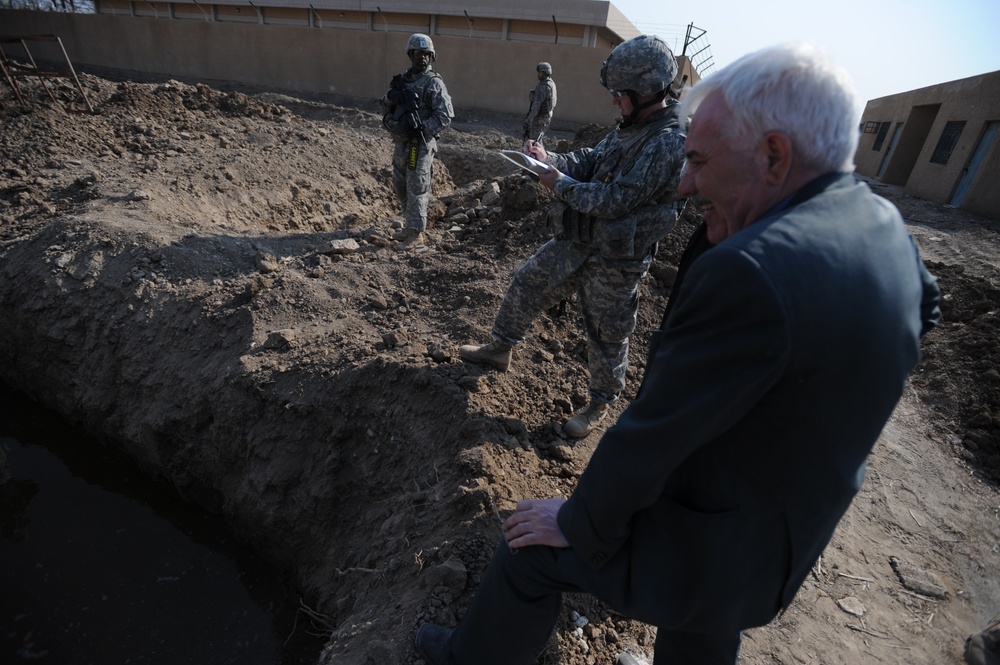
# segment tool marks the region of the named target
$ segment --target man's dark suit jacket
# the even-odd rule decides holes
[[[561,507],[557,522],[572,546],[561,554],[559,564],[592,581],[594,594],[629,616],[663,628],[698,632],[733,631],[767,623],[791,601],[863,482],[866,458],[903,392],[907,377],[919,360],[919,337],[939,320],[937,283],[926,270],[896,208],[847,174],[828,174],[810,183],[785,206],[697,256],[684,274],[663,327],[654,334],[641,392],[600,442],[572,497]]]

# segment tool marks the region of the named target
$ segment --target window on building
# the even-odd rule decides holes
[[[930,159],[930,163],[940,164],[942,165],[947,164],[952,153],[964,128],[966,121],[950,121],[946,123],[936,147]]]
[[[863,133],[873,133],[871,134],[877,133],[881,122],[875,121],[866,121],[863,127]]]
[[[886,137],[891,124],[891,122],[882,122],[880,128],[879,126],[877,134],[871,150],[880,151],[881,148]]]

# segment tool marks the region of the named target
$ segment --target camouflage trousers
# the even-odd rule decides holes
[[[492,330],[495,339],[508,344],[517,344],[524,340],[533,322],[541,312],[576,294],[581,306],[588,343],[589,392],[594,401],[613,403],[624,388],[628,365],[629,335],[635,330],[639,297],[637,284],[648,269],[649,260],[617,261],[603,258],[599,253],[567,241],[553,239],[546,243],[523,265],[516,271],[503,299]]]
[[[392,161],[392,182],[394,193],[402,208],[402,212],[406,226],[421,231],[426,230],[428,205],[431,188],[434,157],[437,151],[436,140],[432,138],[426,141],[418,139],[415,145],[412,141],[402,142],[395,142]]]
[[[541,115],[532,119],[529,125],[529,132],[528,139],[537,140],[539,136],[544,136],[550,126],[552,117],[551,115]]]

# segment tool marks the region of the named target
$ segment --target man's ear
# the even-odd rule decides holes
[[[763,146],[766,154],[767,162],[766,181],[772,185],[778,185],[784,182],[788,176],[793,160],[793,150],[791,141],[787,135],[779,131],[772,131],[765,134]]]

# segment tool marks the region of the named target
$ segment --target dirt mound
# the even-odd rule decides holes
[[[495,151],[518,146],[519,118],[462,112],[442,138],[435,174],[429,248],[405,253],[393,248],[392,232],[401,225],[389,185],[391,149],[372,104],[292,97],[274,92],[223,91],[203,84],[120,82],[83,76],[95,115],[49,107],[37,93],[29,110],[2,98],[0,149],[0,316],[12,323],[0,340],[0,378],[79,422],[169,481],[188,499],[225,516],[242,539],[294,574],[329,639],[323,663],[416,663],[411,636],[421,620],[452,624],[460,617],[500,537],[498,521],[518,499],[570,494],[600,436],[569,440],[560,425],[586,399],[585,338],[574,301],[543,313],[508,374],[458,362],[457,345],[489,339],[490,326],[511,274],[544,240],[549,192],[510,170]],[[791,609],[771,626],[747,633],[744,662],[958,662],[964,637],[995,613],[1000,591],[997,488],[984,479],[998,472],[997,279],[1000,249],[993,224],[883,190],[901,206],[946,294],[946,322],[926,339],[926,358],[873,457],[870,480]],[[619,651],[650,655],[654,633],[584,596],[573,596],[541,662],[571,665],[612,662]],[[664,244],[643,289],[625,398],[613,408],[619,414],[642,377],[648,334],[658,323],[681,250],[697,219],[686,219]],[[587,127],[552,138],[556,149],[593,145],[609,128]],[[939,584],[914,590],[898,570],[916,570]],[[68,87],[57,94],[71,104],[76,92]]]

